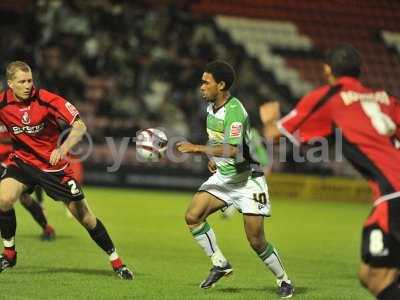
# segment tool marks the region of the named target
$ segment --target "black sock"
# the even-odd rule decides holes
[[[99,219],[96,219],[96,227],[88,231],[91,237],[96,243],[99,247],[103,249],[109,255],[115,251],[115,249],[112,241],[106,230],[106,229],[102,223]]]
[[[32,200],[30,204],[25,204],[25,203],[21,201],[21,203],[30,213],[35,221],[43,228],[45,228],[48,222],[47,223],[47,219],[45,216],[42,208],[39,203],[33,200]]]
[[[43,201],[43,189],[39,186],[35,186],[35,187],[34,191],[36,200],[40,203],[44,202]]]
[[[377,299],[382,300],[391,300],[400,299],[400,288],[397,282],[395,281],[387,287],[378,295],[377,294]]]
[[[16,230],[16,220],[15,211],[13,207],[11,210],[5,211],[0,210],[0,232],[3,239],[9,240],[15,236]]]

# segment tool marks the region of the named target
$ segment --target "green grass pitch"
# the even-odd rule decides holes
[[[91,207],[106,226],[112,237],[122,258],[136,273],[135,281],[121,281],[113,274],[105,255],[91,240],[85,230],[74,220],[66,216],[64,206],[48,199],[44,202],[50,223],[55,226],[58,236],[55,242],[43,242],[39,240],[40,229],[24,209],[17,205],[17,240],[18,262],[16,267],[0,274],[0,299],[219,299],[277,299],[275,293],[276,285],[273,277],[249,247],[244,234],[241,215],[237,214],[229,220],[222,219],[218,213],[208,219],[214,229],[221,249],[234,267],[234,275],[222,280],[211,290],[202,290],[197,286],[208,273],[210,261],[194,241],[185,226],[183,216],[192,194],[167,191],[157,191],[86,188],[86,195]],[[365,300],[373,298],[360,287],[357,278],[361,225],[370,208],[369,204],[318,202],[272,199],[272,218],[267,218],[265,226],[267,237],[279,250],[289,274],[296,283],[296,294],[294,299],[320,300]]]

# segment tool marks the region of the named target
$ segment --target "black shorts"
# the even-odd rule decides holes
[[[7,171],[7,167],[2,164],[0,164],[0,179],[2,179],[8,177],[13,177],[11,176],[5,176]],[[32,186],[27,186],[27,188],[24,192],[24,193],[31,194],[33,193],[35,189],[34,188],[36,187]]]
[[[35,186],[41,186],[45,191],[47,195],[55,200],[67,202],[74,201],[79,201],[85,198],[81,187],[77,181],[66,173],[64,170],[55,172],[45,172],[28,164],[25,163],[18,159],[13,159],[14,164],[8,166],[3,170],[1,179],[8,178],[13,178],[27,186],[27,192],[33,191]]]
[[[400,268],[400,198],[397,198],[384,202],[373,208],[364,225],[362,236],[362,258],[363,262],[373,267]]]

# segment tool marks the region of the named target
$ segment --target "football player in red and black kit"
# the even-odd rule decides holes
[[[80,141],[86,132],[86,126],[80,118],[77,110],[72,104],[61,97],[46,90],[34,88],[31,69],[26,63],[19,61],[14,61],[7,66],[6,74],[8,89],[0,95],[0,121],[7,127],[13,142],[13,151],[10,156],[10,162],[0,182],[0,230],[4,246],[4,250],[0,260],[0,271],[15,265],[17,254],[15,247],[16,218],[13,205],[20,197],[22,193],[36,185],[41,186],[49,197],[55,200],[64,202],[72,214],[87,230],[92,239],[108,254],[112,267],[121,279],[133,279],[133,274],[123,263],[117,253],[110,237],[101,221],[93,214],[84,198],[83,192],[80,185],[75,178],[66,157],[70,149]],[[67,138],[59,145],[61,131],[64,126],[70,126],[70,132]]]
[[[42,240],[49,241],[55,239],[55,231],[53,227],[49,224],[42,208],[41,204],[43,197],[40,187],[36,186],[34,191],[36,195],[36,201],[28,192],[22,193],[22,194],[19,200],[23,207],[29,211],[33,218],[39,225],[43,230],[41,236]],[[4,173],[8,163],[8,156],[12,151],[12,147],[10,135],[7,129],[4,125],[0,124],[0,174]]]
[[[361,282],[377,299],[386,300],[400,299],[400,288],[397,279],[399,275],[400,263],[400,151],[395,148],[394,139],[398,137],[400,124],[400,106],[397,99],[390,96],[384,91],[375,91],[363,85],[358,79],[361,73],[361,57],[357,50],[349,45],[341,45],[329,51],[326,56],[324,71],[329,84],[318,88],[302,98],[291,112],[279,120],[279,104],[275,102],[266,103],[262,108],[263,113],[264,133],[267,138],[275,138],[282,134],[286,136],[294,143],[298,144],[307,142],[316,137],[322,137],[330,135],[336,127],[342,132],[343,155],[368,181],[373,192],[374,200],[372,211],[364,223],[362,235],[362,262],[359,274]]]

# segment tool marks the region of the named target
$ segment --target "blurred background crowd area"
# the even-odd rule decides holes
[[[232,93],[243,101],[255,126],[259,128],[258,106],[271,98],[281,102],[284,112],[288,112],[300,97],[323,82],[321,60],[326,49],[344,42],[351,43],[361,51],[365,63],[363,81],[373,87],[385,89],[391,94],[400,95],[398,80],[400,73],[400,1],[373,0],[342,0],[320,1],[294,0],[217,0],[178,1],[48,0],[2,0],[0,4],[0,49],[2,77],[7,63],[15,59],[26,60],[33,68],[36,85],[60,94],[76,105],[87,124],[95,145],[93,154],[89,158],[89,163],[103,163],[112,161],[104,137],[134,137],[139,129],[153,127],[163,127],[170,137],[182,136],[195,143],[205,143],[205,105],[199,95],[199,86],[203,68],[206,63],[215,59],[224,59],[234,66],[239,76]],[[291,163],[275,168],[316,172],[320,174],[353,174],[346,164],[333,162],[329,164],[304,164],[300,167]],[[133,145],[128,151],[123,164],[138,164]],[[192,168],[196,165],[192,161],[180,164],[182,168]]]

